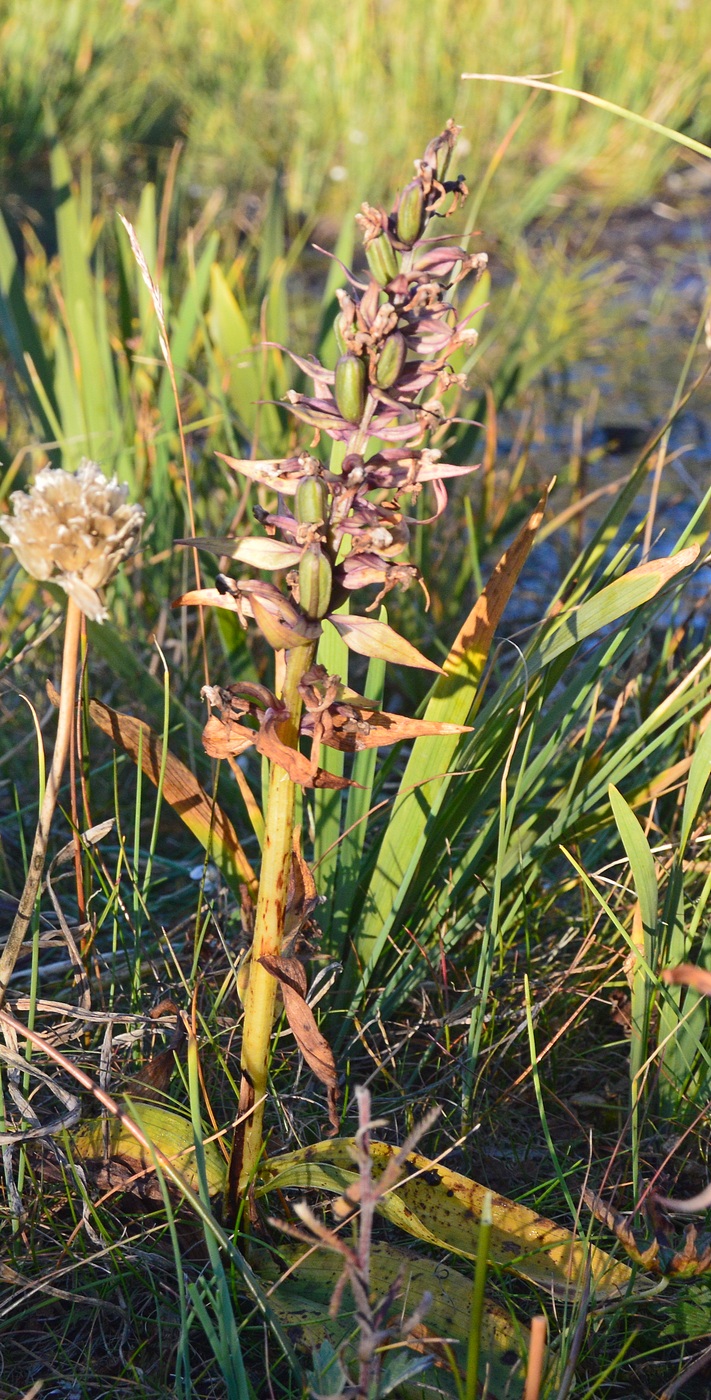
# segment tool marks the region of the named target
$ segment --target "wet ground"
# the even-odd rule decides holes
[[[543,483],[556,474],[559,484],[556,495],[558,509],[579,496],[608,485],[612,492],[593,503],[579,524],[571,527],[579,542],[587,538],[649,438],[668,416],[686,364],[688,388],[711,358],[711,325],[699,336],[697,348],[688,362],[694,338],[711,304],[711,170],[696,168],[669,177],[661,199],[611,216],[594,249],[614,262],[617,275],[608,295],[614,299],[614,330],[570,368],[549,374],[528,394],[528,411],[532,416],[532,436],[525,476]],[[650,555],[668,555],[711,486],[711,372],[671,426],[654,517]],[[549,591],[570,556],[570,543],[555,535],[536,549],[536,580],[527,569],[516,612],[522,622],[540,615],[542,577]],[[501,415],[499,463],[516,454],[521,432],[521,404]],[[624,534],[629,535],[647,512],[653,485],[655,453],[646,485],[629,514]],[[711,569],[704,569],[692,580],[691,591],[697,597],[709,592]],[[711,530],[711,506],[699,522]]]

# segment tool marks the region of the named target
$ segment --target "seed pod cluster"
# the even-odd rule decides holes
[[[196,541],[253,567],[283,575],[286,587],[260,580],[217,581],[208,601],[227,595],[243,626],[252,617],[273,648],[290,650],[315,643],[324,618],[334,621],[334,613],[354,590],[374,586],[380,589],[367,611],[371,612],[393,587],[422,582],[418,569],[404,559],[416,519],[401,498],[433,489],[435,518],[446,505],[445,478],[467,474],[472,467],[441,463],[439,447],[422,445],[427,433],[441,431],[452,411],[450,390],[466,385],[452,356],[476,337],[469,315],[458,321],[452,289],[465,276],[483,274],[487,255],[452,245],[451,235],[431,237],[432,214],[447,216],[466,191],[462,180],[444,180],[459,130],[450,122],[415,164],[416,174],[404,187],[391,213],[364,203],[358,217],[370,279],[354,272],[336,294],[339,306],[333,327],[340,353],[334,368],[281,347],[314,384],[313,396],[290,389],[285,397],[291,413],[312,430],[311,447],[279,462],[229,461],[238,471],[276,494],[277,504],[254,510],[267,536],[239,541],[231,551],[222,539]],[[352,614],[346,644],[360,654],[385,658],[382,623]],[[344,447],[330,468],[325,465],[324,437]],[[203,601],[199,591],[185,596],[185,600]],[[383,444],[374,452],[372,439]]]
[[[333,579],[331,564],[327,554],[317,540],[304,547],[299,564],[299,596],[301,609],[310,619],[319,620],[325,616],[330,606]],[[326,525],[329,514],[329,491],[322,477],[311,475],[302,479],[297,487],[295,501],[295,517],[300,525]]]

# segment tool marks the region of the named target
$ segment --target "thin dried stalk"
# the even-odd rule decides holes
[[[76,678],[81,630],[82,612],[73,598],[68,597],[62,667],[60,701],[57,731],[52,762],[38,819],[26,881],[8,939],[0,959],[0,1005],[1,1007],[32,916],[43,873],[51,825],[71,742],[76,688]]]
[[[547,1333],[547,1320],[544,1315],[534,1316],[531,1321],[529,1354],[524,1396],[524,1400],[539,1400],[545,1360]]]

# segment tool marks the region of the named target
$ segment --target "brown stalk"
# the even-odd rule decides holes
[[[539,1400],[542,1379],[545,1360],[547,1331],[547,1320],[545,1316],[539,1315],[532,1318],[531,1322],[529,1354],[524,1396],[524,1400]]]

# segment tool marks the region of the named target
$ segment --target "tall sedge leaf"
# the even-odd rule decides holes
[[[279,420],[276,409],[270,404],[259,405],[259,401],[267,396],[262,381],[261,365],[263,352],[256,347],[249,324],[239,303],[218,264],[214,263],[211,270],[210,300],[208,323],[212,345],[226,379],[228,400],[239,418],[244,437],[250,440],[258,423],[267,443],[280,442]]]
[[[706,786],[711,775],[711,723],[707,723],[695,751],[691,764],[683,808],[679,850],[680,860],[686,849],[691,832],[699,811]],[[711,720],[711,711],[707,717]]]
[[[59,323],[55,326],[54,386],[61,422],[59,437],[64,468],[69,469],[77,465],[87,449],[87,427],[82,398],[73,367],[69,345],[63,326]]]
[[[608,790],[613,814],[630,864],[645,932],[650,937],[656,930],[658,906],[658,886],[655,862],[640,822],[616,787],[611,783]],[[647,953],[647,959],[651,966],[651,958]]]
[[[377,759],[377,748],[361,750],[355,758],[351,776],[354,784],[348,791],[343,830],[338,849],[338,868],[331,920],[331,934],[335,950],[343,950],[358,886],[361,862],[368,829],[368,814],[372,805],[373,789]],[[381,706],[384,689],[386,663],[373,657],[369,663],[364,694]],[[387,621],[387,610],[383,605],[380,610],[380,621]]]
[[[423,850],[428,817],[435,803],[441,801],[450,780],[450,771],[459,740],[455,736],[416,742],[408,760],[366,897],[364,914],[356,933],[356,950],[366,984],[403,904]],[[453,644],[425,712],[425,718],[438,722],[465,723],[475,702],[494,634],[542,521],[548,492],[500,561]],[[351,964],[350,975],[352,982],[354,969]]]
[[[598,755],[593,751],[579,776],[573,796],[561,805],[561,793],[551,787],[550,772],[569,760],[569,735],[582,727],[597,678],[621,666],[648,630],[656,605],[654,601],[608,632],[571,672],[565,688],[537,703],[538,680],[529,685],[528,721],[535,729],[534,754],[524,778],[525,809],[511,840],[503,874],[507,927],[514,928],[524,912],[527,891],[557,852],[561,841],[574,840],[609,827],[608,783],[629,784],[636,772],[649,770],[658,753],[673,754],[691,717],[708,709],[708,657],[701,657],[692,670],[637,728]],[[501,758],[511,741],[517,713],[516,686],[521,684],[521,673],[496,691],[483,709],[474,732],[462,745],[456,766],[472,771],[450,787],[447,799],[427,829],[427,845],[416,878],[425,885],[414,930],[420,945],[430,947],[432,939],[442,939],[448,955],[453,955],[470,933],[473,918],[484,918],[492,880]],[[391,1011],[408,989],[417,985],[419,952],[413,942],[411,951],[403,947],[379,996],[379,1005]],[[468,834],[461,844],[462,854],[446,880],[433,890],[433,883],[447,838],[452,844],[465,828]],[[462,912],[452,919],[451,910]]]
[[[707,1017],[705,999],[693,986],[672,985],[667,987],[660,1007],[659,1038],[662,1060],[662,1073],[660,1079],[660,1108],[667,1117],[678,1116],[681,1108],[681,1096],[693,1073],[695,1064],[699,1058]],[[685,962],[691,955],[692,934],[687,928],[686,911],[684,857],[711,771],[711,724],[707,723],[692,758],[684,801],[679,842],[665,900],[663,926],[665,933],[664,964],[673,967]]]
[[[186,369],[189,362],[191,346],[208,292],[211,274],[219,242],[219,234],[213,233],[209,237],[184,293],[176,316],[171,326],[170,349],[180,389],[180,371]],[[172,427],[175,421],[175,405],[169,376],[166,369],[162,378],[158,401],[161,419],[164,427]]]
[[[130,250],[127,232],[117,217],[116,222],[120,242],[130,253],[130,275],[135,284],[138,304],[142,355],[147,356],[158,353],[158,324],[150,291]],[[137,238],[152,278],[157,279],[158,221],[156,207],[156,191],[154,183],[148,182],[141,193],[135,224]]]
[[[324,896],[326,901],[321,913],[321,923],[325,939],[329,939],[335,901],[333,897],[339,854],[337,841],[340,832],[343,795],[342,790],[317,789],[314,793],[314,821],[315,825],[314,854],[315,876],[319,893]],[[317,662],[326,668],[329,675],[337,675],[347,684],[349,650],[335,628],[325,621],[317,653]],[[344,769],[344,753],[321,744],[317,763],[327,771],[342,777]],[[347,602],[341,610],[346,614],[349,606]]]
[[[25,382],[33,397],[34,406],[48,440],[52,438],[51,415],[46,412],[42,396],[37,394],[25,356],[29,357],[52,410],[56,413],[51,370],[44,353],[40,336],[25,299],[22,274],[15,250],[4,219],[0,212],[0,331],[17,373]]]
[[[176,405],[169,371],[166,365],[162,372],[158,398],[161,431],[156,440],[156,463],[151,482],[151,492],[156,508],[156,542],[159,548],[165,547],[176,532],[173,514],[167,507],[172,498],[170,479],[170,466],[172,446],[170,438],[177,424]],[[168,319],[171,352],[179,393],[182,389],[182,374],[189,362],[190,348],[200,319],[207,294],[211,269],[217,249],[218,235],[212,233],[186,288],[176,316]],[[150,333],[157,333],[149,320],[148,325]]]
[[[189,768],[169,752],[164,766],[163,795],[214,862],[234,890],[245,884],[252,894],[256,894],[257,880],[230,820],[199,784]],[[157,787],[163,764],[163,744],[148,725],[134,717],[116,712],[101,702],[92,699],[88,709],[94,723],[137,762],[140,756],[142,770]]]
[[[89,455],[107,454],[113,448],[112,431],[117,421],[117,405],[111,402],[111,392],[116,387],[106,382],[96,333],[93,279],[87,255],[85,232],[82,225],[79,202],[73,190],[71,165],[63,145],[54,138],[51,149],[50,165],[55,204],[55,211],[64,314],[73,345],[73,366],[77,378],[86,424],[85,452]]]
[[[647,970],[654,967],[658,904],[658,885],[654,859],[639,821],[616,787],[610,783],[608,791],[613,814],[629,861],[638,901],[638,905],[633,917],[633,940],[643,954],[645,959],[636,958],[632,966],[631,983],[631,1022],[630,1073],[632,1088],[633,1140],[637,1138],[637,1107],[642,1086],[638,1077],[647,1054],[647,1038],[652,987]],[[633,1168],[636,1172],[636,1154],[633,1141]]]
[[[621,617],[653,599],[667,582],[695,562],[699,553],[699,546],[691,546],[673,556],[649,562],[627,572],[568,613],[563,612],[527,659],[527,667],[531,674],[602,628],[610,625]]]

